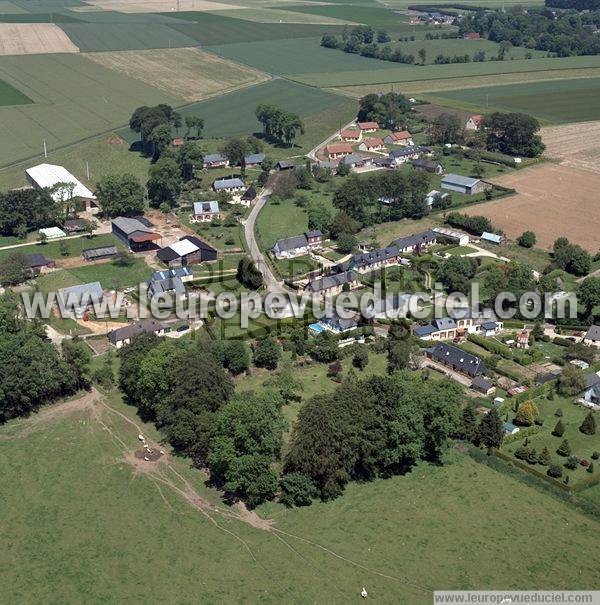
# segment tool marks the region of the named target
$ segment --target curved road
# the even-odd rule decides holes
[[[256,240],[255,231],[255,226],[256,220],[260,212],[268,200],[272,192],[268,189],[263,189],[246,220],[244,227],[244,233],[251,257],[263,276],[267,290],[271,292],[285,293],[286,289],[281,281],[279,281],[273,273],[269,264],[260,249]]]

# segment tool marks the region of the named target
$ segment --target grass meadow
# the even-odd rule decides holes
[[[0,74],[3,80],[16,87],[34,103],[17,107],[5,107],[0,110],[0,128],[3,144],[0,148],[0,165],[4,165],[42,153],[44,139],[49,149],[61,147],[112,129],[127,121],[131,113],[137,106],[161,103],[179,104],[183,101],[178,97],[101,66],[77,54],[57,55],[0,56]]]
[[[171,456],[150,474],[134,470],[129,461],[140,431],[158,440],[154,427],[142,424],[114,392],[107,397],[91,395],[69,407],[43,410],[41,414],[0,427],[3,453],[9,463],[0,466],[0,481],[12,488],[4,492],[4,528],[0,542],[0,577],[6,602],[103,603],[109,601],[173,601],[175,587],[178,602],[226,602],[271,603],[347,602],[357,598],[363,585],[378,603],[431,603],[433,589],[510,589],[547,587],[549,568],[554,589],[598,588],[598,578],[591,553],[596,545],[597,522],[555,499],[455,452],[445,467],[419,466],[406,476],[349,486],[341,499],[291,511],[272,503],[259,508],[259,514],[274,520],[275,532],[256,529],[228,512],[215,491],[205,487],[205,474],[190,468],[186,460]],[[180,496],[182,491],[195,494],[202,502],[202,513]]]

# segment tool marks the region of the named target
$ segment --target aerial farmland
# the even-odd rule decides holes
[[[388,603],[477,602],[479,590],[516,602],[519,592],[593,602],[600,585],[596,553],[600,511],[600,112],[600,8],[596,0],[476,0],[425,2],[392,0],[0,0],[0,436],[3,530],[0,534],[0,602],[14,604],[227,603]]]

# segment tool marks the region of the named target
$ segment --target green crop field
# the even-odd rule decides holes
[[[255,110],[258,104],[266,102],[283,107],[287,110],[297,113],[308,121],[313,117],[327,111],[329,114],[330,130],[334,130],[339,124],[338,120],[340,115],[346,115],[348,106],[355,106],[354,102],[335,94],[280,79],[276,79],[271,81],[193,104],[182,109],[182,115],[198,115],[205,120],[204,136],[208,138],[216,138],[253,133],[261,130],[255,115]],[[130,142],[137,140],[139,136],[125,128],[120,134]],[[320,132],[320,140],[327,129]]]
[[[321,37],[325,32],[341,33],[343,26],[331,25],[280,23],[262,23],[249,21],[202,12],[180,12],[178,13],[166,13],[166,15],[179,19],[181,23],[172,23],[170,27],[196,40],[204,45],[211,45],[229,43],[311,37]]]
[[[553,589],[596,588],[598,583],[594,557],[598,524],[562,502],[456,453],[445,467],[419,466],[406,476],[350,486],[340,499],[290,511],[279,505],[266,505],[257,512],[275,520],[272,532],[251,526],[220,502],[217,492],[204,486],[206,476],[183,459],[172,457],[148,471],[135,471],[130,462],[139,431],[156,440],[155,428],[142,424],[114,393],[107,398],[91,393],[76,403],[47,409],[29,419],[12,422],[0,428],[4,464],[0,465],[0,480],[5,487],[3,495],[3,530],[0,540],[0,578],[5,602],[105,603],[110,602],[190,602],[227,603],[347,603],[357,599],[363,585],[377,603],[431,604],[433,589],[495,589],[546,588],[551,568]],[[180,494],[195,495],[202,512],[185,500]]]
[[[600,78],[587,78],[578,80],[565,80],[550,82],[536,82],[523,85],[508,85],[449,91],[424,95],[427,99],[456,107],[480,111],[517,111],[534,115],[543,122],[556,124],[600,119]]]
[[[28,104],[33,102],[28,97],[14,87],[0,79],[0,106],[11,106]]]
[[[0,108],[0,131],[3,143],[0,149],[0,165],[5,165],[38,154],[42,151],[44,138],[49,149],[69,144],[126,123],[131,113],[137,106],[161,103],[181,104],[182,100],[168,93],[154,88],[144,83],[103,67],[77,54],[57,55],[0,56],[0,78],[10,84],[17,87],[32,100],[33,104]]]
[[[131,50],[165,48],[171,48],[195,46],[198,42],[184,34],[162,23],[146,23],[124,22],[122,23],[71,23],[61,24],[62,28],[82,52]]]
[[[284,40],[270,40],[216,45],[208,48],[214,52],[222,56],[270,73],[281,74],[294,74],[295,79],[300,74],[306,74],[309,80],[313,74],[323,74],[322,85],[327,86],[326,81],[329,75],[340,71],[345,72],[363,71],[369,72],[375,69],[381,69],[393,64],[388,62],[362,57],[358,55],[325,48],[320,46],[320,38],[295,38]],[[363,78],[362,74],[356,76],[359,83]]]
[[[572,69],[593,68],[600,67],[600,56],[579,56],[564,58],[536,58],[528,60],[524,59],[508,61],[490,61],[478,63],[415,66],[399,65],[395,67],[393,63],[371,60],[374,66],[372,70],[363,70],[359,72],[349,70],[325,73],[302,74],[290,75],[293,79],[317,86],[329,87],[411,82],[510,73],[521,73],[547,71],[565,70],[565,78],[569,77],[568,70]],[[385,63],[388,67],[380,69],[381,63]]]

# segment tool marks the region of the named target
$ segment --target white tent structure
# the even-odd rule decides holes
[[[73,187],[72,196],[69,190],[71,187],[58,187],[52,194],[53,199],[58,202],[67,199],[70,194],[72,198],[78,198],[85,202],[86,210],[90,210],[92,203],[96,201],[95,195],[73,175],[62,166],[44,163],[25,170],[28,181],[35,187],[42,189],[46,188],[51,189],[63,184],[71,184]]]

